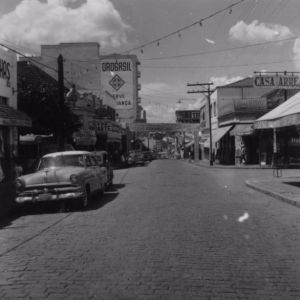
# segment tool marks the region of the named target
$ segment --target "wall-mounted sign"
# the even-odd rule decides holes
[[[101,78],[102,84],[105,88],[113,97],[116,103],[116,109],[123,109],[127,110],[133,108],[134,101],[134,93],[133,93],[136,83],[133,79],[134,62],[132,59],[123,57],[117,58],[111,58],[101,58]]]
[[[295,89],[300,88],[300,80],[298,76],[292,75],[284,75],[276,74],[274,75],[255,75],[253,79],[253,86],[257,88],[267,88],[286,89]]]

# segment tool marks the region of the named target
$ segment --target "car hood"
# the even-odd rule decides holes
[[[70,182],[70,175],[74,174],[77,175],[83,172],[84,172],[84,168],[80,167],[56,167],[54,168],[46,168],[42,170],[37,171],[37,172],[29,174],[19,177],[25,184],[26,186],[28,185],[45,184],[49,183],[66,182]]]

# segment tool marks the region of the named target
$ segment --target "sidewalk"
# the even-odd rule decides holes
[[[12,211],[13,210],[14,190],[14,182],[3,182],[5,183],[0,183],[0,220],[2,220],[8,217]]]
[[[298,177],[290,177],[274,178],[274,180],[269,181],[247,180],[245,183],[247,186],[277,199],[295,206],[300,207],[300,176]],[[299,172],[300,175],[300,169]]]
[[[253,179],[245,181],[246,186],[273,197],[279,200],[295,206],[300,207],[300,169],[284,169],[278,174],[282,176],[277,178],[276,170],[274,170],[274,177],[270,180],[255,180]],[[192,162],[197,165],[208,168],[237,169],[273,169],[270,167],[262,167],[258,165],[245,165],[237,166],[231,165],[229,166],[217,164],[210,166],[209,161],[201,161],[197,162]]]

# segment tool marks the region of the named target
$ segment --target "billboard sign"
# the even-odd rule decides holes
[[[257,88],[265,88],[284,89],[296,89],[300,88],[300,81],[299,76],[291,75],[284,75],[276,74],[274,75],[255,75],[253,79],[253,86]]]
[[[129,58],[115,58],[111,57],[101,59],[101,81],[105,90],[110,93],[113,97],[116,103],[116,110],[122,109],[127,110],[133,108],[134,96],[134,82],[133,78],[134,66],[134,62]]]

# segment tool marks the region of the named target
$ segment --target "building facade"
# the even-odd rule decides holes
[[[17,58],[15,53],[0,48],[0,164],[0,182],[4,179],[10,180],[14,177],[13,170],[13,156],[18,156],[18,127],[31,127],[31,119],[25,114],[17,110]]]
[[[92,42],[90,43],[63,43],[56,45],[41,45],[41,56],[36,58],[39,62],[51,67],[50,69],[45,67],[44,70],[56,79],[58,74],[53,70],[57,69],[57,62],[56,58],[61,54],[65,60],[63,66],[66,87],[71,88],[73,85],[79,95],[79,100],[75,106],[74,111],[77,115],[81,116],[84,123],[82,130],[74,137],[77,142],[86,145],[80,145],[90,149],[94,147],[103,149],[108,147],[112,148],[111,144],[113,143],[115,148],[121,148],[124,143],[124,130],[129,124],[139,119],[141,114],[138,104],[138,91],[140,88],[138,81],[141,72],[137,70],[139,63],[135,55],[110,55],[100,56],[100,44]],[[88,103],[82,103],[90,98],[86,95],[92,95],[94,99],[93,107],[88,107]],[[114,128],[114,131],[101,129]],[[109,126],[100,125],[109,122]],[[90,125],[92,118],[95,125]],[[116,128],[120,132],[116,135]],[[110,142],[110,146],[105,144]]]
[[[268,147],[262,144],[264,139],[261,132],[255,131],[253,125],[255,120],[276,107],[285,101],[297,92],[296,88],[288,90],[271,86],[259,87],[254,85],[254,77],[249,77],[242,80],[223,86],[217,87],[218,127],[226,129],[226,134],[219,140],[218,153],[220,157],[220,162],[226,164],[238,164],[242,163],[257,164],[261,161],[261,147]]]
[[[175,110],[176,119],[176,123],[200,123],[200,111],[198,110],[177,110],[176,112]]]

